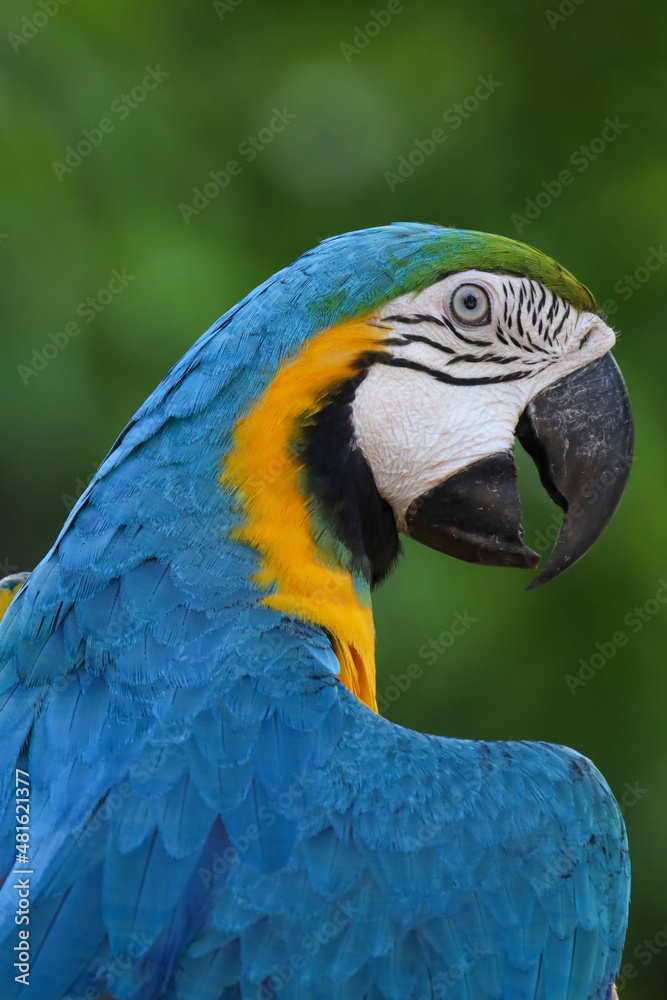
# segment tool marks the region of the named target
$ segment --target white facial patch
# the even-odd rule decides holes
[[[374,363],[357,391],[352,408],[357,443],[371,467],[379,493],[391,504],[400,530],[404,527],[404,513],[414,499],[468,465],[493,453],[512,450],[514,433],[520,415],[531,400],[547,386],[605,354],[615,343],[614,333],[596,314],[578,311],[536,281],[513,276],[472,270],[450,275],[420,293],[404,295],[383,306],[376,318],[387,328],[388,364]]]

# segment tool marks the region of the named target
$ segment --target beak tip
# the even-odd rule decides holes
[[[531,590],[553,579],[580,559],[600,536],[612,517],[621,499],[629,476],[633,449],[632,413],[626,387],[616,363],[609,353],[562,378],[536,396],[524,413],[517,427],[518,439],[536,463],[543,483],[554,502],[564,509],[565,514],[555,546],[545,567],[524,589]]]
[[[548,561],[541,571],[530,582],[525,588],[526,591],[532,590],[549,582],[559,576],[577,562],[579,557],[573,558],[572,554],[562,550],[557,541],[556,545]]]

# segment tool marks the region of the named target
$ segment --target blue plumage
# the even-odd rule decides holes
[[[14,866],[14,767],[29,771],[31,786],[31,981],[38,1000],[109,995],[120,1000],[224,1000],[271,997],[275,991],[284,1000],[421,1000],[609,1000],[625,932],[629,865],[622,819],[604,779],[586,759],[563,747],[515,742],[500,744],[442,739],[404,730],[373,714],[338,682],[339,665],[328,636],[315,626],[280,614],[259,602],[256,553],[232,537],[239,516],[217,479],[236,424],[286,359],[312,334],[411,288],[416,259],[436,262],[440,228],[404,225],[332,239],[268,280],[220,319],[168,374],[121,435],[73,511],[53,547],[12,603],[0,626],[0,761],[3,783],[2,872]],[[0,977],[7,1000],[23,995],[12,965],[17,897],[11,872],[0,893]]]

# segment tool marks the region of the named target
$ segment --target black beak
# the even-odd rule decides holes
[[[542,482],[551,497],[566,513],[548,564],[529,585],[528,590],[552,579],[580,559],[599,537],[613,516],[626,487],[632,463],[634,440],[633,418],[627,390],[621,372],[610,353],[572,373],[539,394],[524,411],[516,430],[518,439],[535,462]]]
[[[536,396],[521,416],[515,433],[536,464],[542,481],[552,499],[564,509],[565,515],[555,547],[545,569],[529,584],[528,590],[553,578],[584,555],[601,534],[618,506],[629,476],[633,449],[633,423],[629,399],[621,373],[610,353],[567,376]],[[487,457],[465,468],[413,501],[405,515],[407,534],[429,546],[466,561],[496,566],[536,568],[540,557],[522,542],[521,511],[513,454],[502,452]]]
[[[540,556],[522,543],[521,508],[518,492],[516,467],[512,453],[498,452],[470,465],[415,499],[410,505],[405,515],[407,534],[426,545],[465,561],[487,565],[526,568],[537,568]]]

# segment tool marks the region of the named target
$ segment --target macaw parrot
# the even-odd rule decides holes
[[[562,745],[439,738],[401,728],[376,713],[372,589],[389,573],[399,555],[399,533],[465,561],[535,569],[539,558],[523,542],[513,445],[517,435],[565,516],[551,559],[533,583],[547,581],[576,561],[600,535],[620,500],[630,471],[633,431],[627,391],[610,351],[615,339],[586,287],[544,254],[505,237],[422,224],[394,224],[330,238],[263,283],[217,321],[175,365],[121,433],[43,560],[27,578],[9,577],[0,593],[7,609],[0,625],[0,752],[2,796],[0,923],[2,996],[54,1000],[612,1000],[626,927],[630,868],[623,818],[605,780],[588,759]],[[595,504],[588,502],[590,482],[601,484]]]

